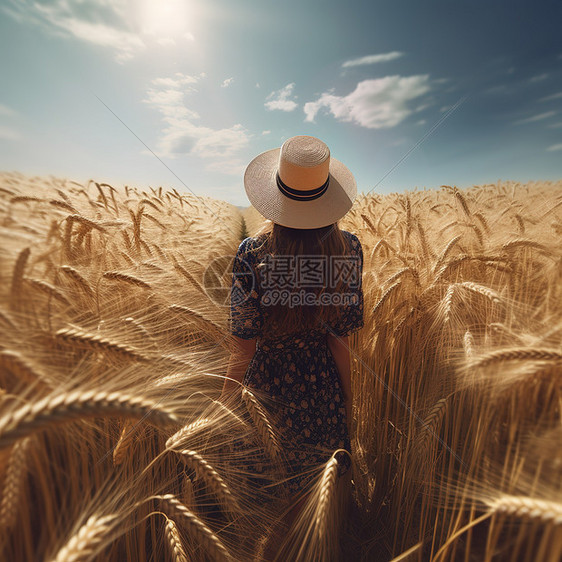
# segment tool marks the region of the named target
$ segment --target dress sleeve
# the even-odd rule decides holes
[[[347,336],[357,331],[364,326],[364,303],[362,286],[363,254],[361,243],[355,235],[350,235],[350,239],[352,263],[356,269],[356,276],[355,281],[350,283],[346,290],[351,302],[342,306],[343,310],[339,319],[332,327],[333,332],[338,336]]]
[[[247,252],[251,239],[247,238],[240,243],[233,264],[233,271],[230,301],[230,330],[232,334],[243,339],[251,339],[257,337],[261,332],[263,320],[257,288],[257,280],[253,266],[254,260],[252,255]]]

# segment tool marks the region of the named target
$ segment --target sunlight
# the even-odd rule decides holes
[[[194,27],[194,3],[189,0],[140,0],[138,15],[143,33],[155,36],[159,38],[174,38],[183,35],[191,35]]]

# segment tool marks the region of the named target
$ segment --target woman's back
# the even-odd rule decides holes
[[[233,267],[231,322],[231,333],[245,339],[257,338],[260,346],[284,348],[297,346],[306,347],[324,339],[329,332],[339,336],[349,335],[363,326],[363,297],[361,282],[363,255],[359,239],[352,233],[342,230],[341,234],[345,244],[344,250],[336,255],[310,254],[272,254],[265,235],[245,238],[239,246]],[[294,316],[293,322],[287,320],[290,314]],[[302,319],[309,316],[307,325]]]

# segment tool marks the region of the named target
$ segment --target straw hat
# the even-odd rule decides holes
[[[340,162],[330,157],[330,151],[326,144],[312,136],[296,136],[285,141],[282,147],[264,152],[253,159],[245,171],[244,180],[245,189],[249,200],[260,214],[280,225],[300,229],[318,228],[332,224],[342,217],[350,210],[357,193],[356,182],[351,172]]]

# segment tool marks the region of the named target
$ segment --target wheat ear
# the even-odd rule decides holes
[[[168,517],[166,521],[165,532],[166,536],[174,562],[190,562],[183,546],[179,532],[175,522]]]
[[[501,513],[523,519],[532,520],[539,520],[546,524],[562,525],[562,503],[553,501],[521,496],[509,495],[507,494],[493,500],[485,501],[491,512]]]
[[[108,271],[103,273],[103,277],[107,279],[118,281],[134,285],[140,287],[150,289],[151,287],[148,283],[134,276],[114,271]]]
[[[382,308],[386,302],[390,297],[397,289],[401,284],[400,279],[392,285],[387,289],[385,291],[379,300],[376,304],[373,309],[373,315],[376,315]]]
[[[544,361],[553,362],[557,364],[562,362],[562,352],[558,350],[543,348],[536,348],[514,347],[493,351],[479,357],[471,360],[469,365],[471,368],[480,367],[486,367],[494,363],[504,361],[521,361],[525,360],[534,361]]]
[[[161,407],[155,402],[139,397],[125,395],[115,392],[111,393],[100,391],[77,391],[66,393],[61,393],[55,396],[48,396],[34,403],[24,404],[14,411],[4,414],[0,419],[0,449],[6,447],[36,431],[74,420],[90,417],[115,415],[139,418],[144,418],[159,426],[178,425],[178,419],[175,414]]]
[[[439,439],[437,432],[439,425],[440,425],[446,410],[449,397],[448,396],[437,401],[426,416],[422,423],[422,428],[420,433],[419,450],[425,453],[429,442],[432,437]]]
[[[226,507],[230,508],[230,512],[235,513],[239,511],[238,505],[228,486],[224,480],[213,467],[198,452],[191,450],[181,450],[179,452],[184,463],[190,468],[194,470],[198,478],[204,481],[221,501],[223,501]]]
[[[66,220],[70,222],[77,222],[90,229],[95,229],[103,233],[107,232],[106,231],[105,227],[94,221],[86,218],[81,215],[77,214],[73,214],[68,216]]]
[[[22,355],[16,352],[8,350],[4,350],[0,352],[0,368],[4,371],[12,373],[16,378],[20,382],[24,381],[28,384],[40,384],[45,382],[43,377],[32,368],[27,362]]]
[[[468,359],[472,358],[474,354],[474,338],[472,334],[469,330],[466,330],[463,339],[463,344],[465,353],[465,357]]]
[[[462,235],[457,235],[450,240],[445,247],[442,252],[439,256],[433,268],[434,274],[442,263],[443,264],[448,256],[452,249],[462,237]]]
[[[27,437],[15,443],[12,449],[8,463],[0,506],[0,526],[5,532],[12,527],[15,521],[20,501],[20,493],[26,473],[26,469],[27,453],[31,443],[31,438]]]
[[[253,393],[246,388],[242,388],[242,395],[249,413],[267,450],[272,458],[278,462],[281,458],[281,447],[275,431],[266,413],[259,403]]]
[[[335,453],[327,463],[323,471],[320,483],[318,501],[316,509],[316,514],[315,523],[319,539],[323,540],[327,533],[329,516],[335,497],[335,486],[337,479],[338,463]]]
[[[136,421],[130,420],[125,420],[119,439],[113,451],[113,462],[116,467],[125,461],[129,449],[134,440],[134,438],[137,432]]]
[[[178,500],[174,495],[168,494],[169,495],[157,496],[154,498],[160,500],[162,509],[167,515],[174,515],[179,516],[175,520],[179,522],[180,518],[186,525],[186,529],[194,535],[194,538],[202,543],[206,546],[207,552],[212,558],[218,559],[233,560],[225,546],[215,533],[200,519],[189,509]]]
[[[502,302],[501,296],[497,292],[490,288],[477,283],[465,281],[458,284],[462,287],[474,293],[482,295],[494,303],[499,304]]]
[[[19,295],[20,290],[26,265],[29,258],[31,252],[29,247],[21,251],[16,261],[14,268],[12,277],[11,290],[11,295],[12,299],[17,299]]]
[[[138,361],[145,361],[147,358],[142,355],[135,349],[129,346],[116,342],[112,341],[97,334],[93,334],[76,328],[59,329],[55,335],[62,340],[87,348],[92,348],[98,351],[117,353]]]
[[[54,286],[49,283],[42,280],[35,279],[29,278],[24,278],[24,281],[45,294],[46,295],[62,303],[67,306],[71,306],[71,303],[63,293],[63,292]]]
[[[95,557],[104,539],[112,529],[117,515],[112,515],[102,516],[92,515],[86,522],[66,543],[51,560],[53,562],[89,562]]]
[[[59,207],[66,210],[66,211],[70,211],[72,213],[77,214],[78,212],[72,205],[65,201],[57,200],[58,199],[53,199],[48,202],[53,206],[58,207]]]
[[[201,418],[181,428],[166,441],[166,449],[176,449],[182,446],[183,442],[200,430],[209,426],[211,420],[207,418]]]
[[[207,298],[207,293],[201,284],[196,280],[194,276],[178,263],[174,257],[174,267],[178,273],[180,273],[195,289],[201,293]]]
[[[72,267],[67,265],[60,266],[60,270],[76,284],[80,287],[87,296],[93,298],[94,296],[93,290],[88,282],[76,269]]]
[[[454,194],[456,198],[459,202],[466,216],[470,218],[471,217],[471,213],[469,209],[468,204],[465,198],[461,192],[455,186],[454,190]]]

